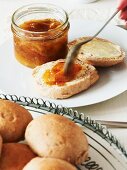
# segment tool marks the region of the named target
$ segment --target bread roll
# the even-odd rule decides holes
[[[22,169],[25,170],[76,170],[76,168],[74,166],[67,162],[59,159],[49,158],[40,158],[38,157],[33,159]]]
[[[22,170],[25,165],[32,159],[36,156],[27,145],[19,143],[5,143],[7,144],[3,144],[1,156],[0,161],[0,170]]]
[[[0,158],[1,156],[2,144],[3,140],[2,142],[2,138],[0,134]]]
[[[75,64],[78,64],[81,68],[81,69],[75,76],[72,80],[68,81],[64,84],[60,85],[58,85],[58,83],[52,85],[47,84],[47,82],[45,82],[43,77],[47,70],[51,70],[53,68],[59,63],[65,63],[65,61],[64,59],[60,59],[60,60],[50,62],[42,65],[43,66],[39,66],[33,70],[33,77],[34,77],[37,84],[42,95],[43,96],[56,99],[62,99],[67,98],[82,91],[87,89],[96,82],[99,78],[99,76],[95,68],[95,67],[92,66],[88,64],[84,64],[84,62],[82,62],[77,60],[76,59]],[[69,77],[63,76],[64,75],[63,71],[61,74],[61,71],[63,68],[59,68],[61,69],[54,75],[51,73],[50,77],[48,78],[54,81],[54,80],[58,79],[59,82],[61,78],[63,80]],[[61,76],[57,78],[56,76],[59,75],[60,73],[61,75]],[[75,73],[75,70],[72,70],[73,73]]]
[[[79,164],[83,163],[86,159],[88,154],[88,142],[86,137],[81,128],[76,124],[70,120],[63,116],[51,114],[47,114],[49,115],[43,115],[37,118],[30,122],[31,123],[27,126],[25,134],[25,138],[28,144],[35,153],[41,157],[57,158],[60,159],[65,160],[73,164]]]
[[[82,61],[92,65],[94,66],[98,66],[105,67],[110,66],[123,62],[123,61],[125,57],[125,53],[121,48],[120,46],[113,43],[107,40],[106,40],[99,38],[96,38],[91,41],[92,42],[85,43],[87,44],[82,45],[78,53],[77,58]],[[91,37],[82,37],[84,38],[80,38],[73,41],[68,44],[69,48],[70,48],[74,45],[82,40],[86,40]]]
[[[24,108],[17,104],[7,100],[0,100],[0,133],[3,139],[3,142],[13,142],[18,141],[23,138],[24,138],[24,134],[26,127],[28,124],[32,119],[32,117],[30,113]]]

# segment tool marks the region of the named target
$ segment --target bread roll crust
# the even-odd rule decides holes
[[[1,135],[0,136],[0,157],[1,157],[2,145],[3,141]]]
[[[0,161],[0,170],[22,170],[25,165],[32,159],[36,156],[31,150],[28,146],[29,145],[18,143],[5,143],[7,144],[3,144],[1,156]]]
[[[19,141],[24,138],[24,135],[25,129],[29,122],[33,119],[30,113],[24,108],[16,103],[10,102],[12,101],[4,100],[0,99],[0,133],[3,139],[3,142],[15,142]]]
[[[44,115],[39,117],[35,119],[28,125],[26,129],[25,138],[27,142],[34,152],[41,157],[56,158],[64,160],[76,165],[82,163],[87,159],[88,153],[88,143],[87,139],[85,135],[79,126],[65,117],[60,115],[48,114],[49,115]]]
[[[119,48],[121,55],[119,56],[110,57],[110,59],[107,55],[107,57],[100,57],[100,58],[96,56],[92,55],[91,56],[87,55],[84,54],[82,48],[83,50],[83,45],[79,51],[78,55],[77,56],[78,59],[85,62],[86,63],[90,64],[94,66],[106,67],[115,65],[124,61],[125,55],[125,53],[123,49],[121,49],[121,47],[115,44],[110,41],[100,38],[95,38],[95,40],[99,40],[100,41],[109,43],[115,46],[117,47],[115,48]],[[82,37],[80,38],[79,38],[73,41],[68,44],[69,49],[76,44],[82,40],[86,40],[91,37]]]
[[[67,162],[63,160],[51,158],[41,158],[37,157],[33,159],[22,169],[25,170],[54,170],[52,169],[57,170],[76,170],[76,168],[74,166]]]
[[[75,79],[69,82],[66,82],[65,85],[61,86],[55,85],[48,85],[42,80],[42,76],[47,69],[51,69],[54,66],[59,62],[65,62],[64,58],[59,60],[50,62],[42,65],[43,66],[38,66],[38,67],[34,69],[33,73],[33,77],[34,77],[37,84],[40,92],[42,95],[43,96],[56,99],[62,99],[67,98],[73,96],[73,95],[78,93],[87,89],[96,82],[99,78],[99,76],[97,70],[92,66],[88,64],[85,64],[85,63],[78,60],[74,61],[82,65],[82,69],[77,75]]]

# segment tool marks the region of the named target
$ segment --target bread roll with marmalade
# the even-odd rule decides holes
[[[99,76],[96,69],[92,65],[86,64],[85,63],[78,60],[75,61],[75,62],[70,69],[70,72],[66,75],[64,75],[64,71],[63,70],[65,62],[65,59],[60,59],[60,60],[49,62],[40,66],[36,67],[33,72],[33,76],[35,79],[37,85],[38,85],[40,92],[42,95],[43,96],[56,99],[62,99],[70,97],[78,93],[87,89],[96,82],[99,78]]]
[[[38,156],[47,158],[56,158],[64,160],[77,165],[82,163],[87,159],[88,153],[88,142],[86,137],[81,128],[76,124],[64,116],[52,114],[46,114],[48,115],[43,115],[37,118],[36,118],[30,122],[26,129],[25,136],[25,138],[28,144],[31,148]]]
[[[81,47],[78,53],[77,57],[78,59],[94,66],[98,66],[105,67],[115,65],[119,63],[123,62],[123,61],[125,57],[125,53],[121,48],[120,46],[109,41],[101,38],[94,38],[93,40],[81,46]],[[86,40],[91,37],[83,37],[78,39],[77,39],[69,43],[68,46],[70,48],[78,43],[83,40]]]
[[[38,157],[33,159],[22,169],[25,170],[77,170],[74,166],[67,162],[59,159],[51,158],[40,158]]]

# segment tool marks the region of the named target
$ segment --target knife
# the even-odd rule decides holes
[[[112,121],[100,120],[96,120],[97,123],[101,123],[100,124],[105,126],[109,128],[127,128],[127,122],[117,121]]]

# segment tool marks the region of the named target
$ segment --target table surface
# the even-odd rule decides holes
[[[87,20],[105,21],[112,13],[115,9],[117,5],[117,0],[100,0],[93,3],[87,4],[84,3],[84,0],[67,0],[69,1],[63,0],[43,0],[43,2],[56,4],[64,8],[69,14],[70,18],[75,18]],[[78,111],[86,113],[89,116],[94,119],[122,121],[127,121],[127,91],[107,101],[92,105],[76,108]],[[11,18],[12,13],[18,8],[23,5],[25,5],[31,3],[42,2],[42,0],[31,0],[29,3],[29,0],[0,0],[0,20],[1,24],[0,29],[0,44],[4,43],[8,38],[11,34],[10,28]],[[122,144],[124,144],[127,149],[127,129],[110,129],[115,136],[120,140]],[[112,24],[123,24],[123,21],[120,20],[118,15],[112,22]]]

